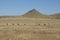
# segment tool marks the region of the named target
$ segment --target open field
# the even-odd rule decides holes
[[[17,17],[19,18],[0,18],[0,40],[60,40],[60,19],[49,19],[35,18],[21,18]]]

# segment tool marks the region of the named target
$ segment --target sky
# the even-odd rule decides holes
[[[29,11],[30,10],[35,9],[44,14],[49,14],[60,13],[60,0],[0,0],[0,16],[13,16],[22,15]]]

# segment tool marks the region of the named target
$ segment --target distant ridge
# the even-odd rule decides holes
[[[60,19],[60,13],[58,13],[50,15],[51,17],[56,19]]]

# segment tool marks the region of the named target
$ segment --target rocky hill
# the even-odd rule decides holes
[[[29,11],[23,15],[21,16],[25,17],[34,18],[49,18],[49,16],[41,13],[35,9],[33,9]]]

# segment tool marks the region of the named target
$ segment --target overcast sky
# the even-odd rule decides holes
[[[40,12],[44,14],[49,14],[60,13],[60,0],[0,0],[0,16],[4,16],[8,15],[6,16],[11,15],[22,15],[28,11],[34,8]]]

